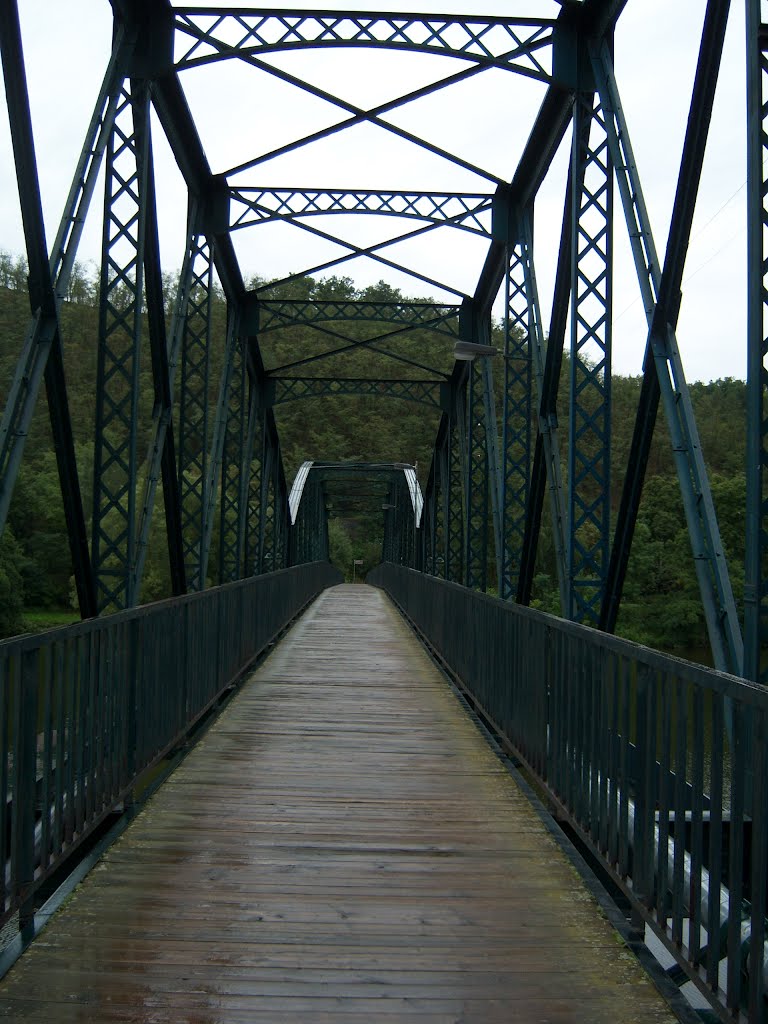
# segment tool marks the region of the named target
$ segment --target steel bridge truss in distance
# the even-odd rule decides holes
[[[613,37],[628,0],[547,0],[539,17],[211,8],[115,0],[113,45],[55,240],[50,248],[45,235],[18,15],[13,2],[0,13],[0,41],[28,262],[32,315],[0,424],[0,528],[6,521],[33,413],[45,379],[78,597],[84,618],[139,603],[151,524],[162,499],[173,592],[179,594],[260,573],[315,554],[326,514],[311,473],[301,509],[291,512],[277,426],[286,402],[353,394],[418,401],[435,420],[436,440],[420,517],[410,522],[408,543],[390,539],[387,557],[521,604],[530,603],[542,517],[550,517],[562,615],[612,632],[620,606],[654,426],[661,406],[670,436],[715,665],[757,679],[768,597],[761,570],[766,542],[766,419],[765,154],[768,33],[758,0],[747,0],[750,242],[748,522],[744,632],[739,621],[676,337],[681,283],[730,4],[708,0],[666,252],[657,253],[613,62]],[[85,510],[65,381],[61,311],[102,170],[104,183],[92,509]],[[223,171],[206,143],[211,125],[196,122],[193,83],[235,67],[332,113],[313,131],[287,119],[281,142],[267,145],[254,133],[249,156]],[[456,96],[492,76],[494,82],[538,91],[526,142],[510,177],[478,164],[475,149],[447,148],[415,113],[439,93]],[[613,247],[625,220],[649,331],[632,445],[621,493],[611,498]],[[342,60],[356,50],[376,59],[440,60],[438,77],[409,79],[400,94],[369,103],[315,83],[301,56],[326,51]],[[163,133],[189,196],[177,293],[167,297],[160,257],[155,139]],[[307,280],[353,268],[383,274],[428,297],[417,301],[368,288],[353,298],[307,293]],[[268,280],[247,285],[238,256],[241,237],[268,238],[277,229],[293,237],[291,271],[274,266]],[[559,238],[533,238],[537,198],[562,144],[570,145]],[[373,134],[389,141],[389,188],[372,187],[370,167],[356,182],[345,158]],[[306,168],[331,145],[340,153],[337,182],[296,181],[296,154]],[[545,318],[537,287],[537,261],[557,251],[552,309]],[[294,330],[314,346],[311,355],[286,361],[274,341]],[[150,423],[140,423],[141,366],[150,365],[154,394]],[[404,154],[423,157],[420,182],[403,181]],[[471,288],[454,273],[458,251],[475,261]],[[371,373],[344,372],[344,362],[365,354]],[[559,436],[557,398],[568,404],[568,436]],[[570,376],[567,396],[557,395],[565,352]],[[426,258],[428,247],[449,260]]]

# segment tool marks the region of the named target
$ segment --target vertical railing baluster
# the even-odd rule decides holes
[[[21,653],[16,660],[14,676],[14,711],[12,815],[11,836],[11,882],[13,889],[13,900],[19,911],[19,931],[26,936],[31,932],[34,913],[35,835],[37,736],[38,691],[40,675],[40,653],[37,648]]]
[[[657,891],[658,895],[656,903],[657,915],[662,928],[666,929],[670,911],[669,888],[669,847],[670,819],[672,803],[672,769],[670,754],[673,708],[670,676],[664,671],[661,675],[662,699],[661,724],[661,747],[659,759],[659,803]],[[675,829],[678,825],[678,821],[675,817]]]
[[[686,845],[686,818],[687,728],[688,724],[687,689],[683,681],[678,678],[675,682],[676,715],[674,816],[675,820],[672,914],[672,941],[680,947],[683,942],[684,892],[684,876]]]
[[[6,886],[6,865],[10,848],[9,823],[8,819],[9,801],[9,762],[12,741],[10,707],[10,693],[11,685],[10,670],[11,666],[7,656],[3,655],[0,658],[0,795],[2,802],[0,809],[0,915],[5,913],[9,897]]]
[[[727,977],[726,1004],[733,1013],[738,1012],[741,1006],[742,967],[741,960],[741,936],[743,893],[745,782],[747,739],[746,709],[739,703],[733,702],[733,742],[731,752],[731,774],[730,819],[728,834],[728,882],[729,896],[727,938]]]
[[[762,1024],[766,1018],[764,971],[766,928],[765,912],[766,906],[766,866],[768,862],[768,812],[766,808],[766,773],[768,769],[768,713],[763,709],[755,709],[753,724],[751,749],[753,774],[752,803],[751,868],[751,887],[750,938],[748,960],[749,982],[749,1020]]]
[[[628,659],[622,657],[619,670],[622,708],[621,721],[620,756],[621,787],[619,793],[619,841],[618,845],[619,863],[619,874],[622,879],[626,879],[630,873],[629,852],[629,816],[628,812],[630,784],[630,742],[632,701],[631,696],[631,669]],[[633,781],[636,785],[633,774]]]
[[[66,650],[64,641],[58,641],[54,644],[52,653],[53,665],[53,709],[56,739],[53,821],[53,844],[52,853],[54,860],[60,855],[64,842],[65,761],[67,724],[65,715],[66,667],[65,655]]]
[[[692,772],[691,776],[692,796],[690,845],[691,861],[688,901],[690,917],[690,930],[689,945],[691,961],[694,967],[698,967],[701,959],[701,884],[703,861],[704,765],[705,734],[704,729],[704,692],[702,688],[694,686],[692,690],[693,716]]]
[[[41,663],[42,707],[42,740],[40,782],[41,833],[40,850],[40,864],[42,871],[48,866],[51,850],[51,795],[53,767],[53,727],[52,706],[52,648],[47,645],[40,650]]]

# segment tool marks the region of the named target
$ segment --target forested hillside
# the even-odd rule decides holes
[[[699,597],[666,427],[661,418],[656,433],[618,629],[624,635],[665,649],[698,648],[705,643]],[[71,572],[55,462],[44,397],[35,414],[7,529],[0,548],[0,629],[5,635],[25,628],[24,615],[30,609],[71,609]],[[439,413],[412,403],[358,396],[311,399],[275,407],[288,481],[304,459],[416,462],[425,485]],[[744,474],[745,384],[728,379],[692,386],[692,396],[737,600],[743,588],[745,478]],[[67,382],[86,510],[90,509],[90,485],[96,368],[97,288],[94,278],[81,268],[75,273],[62,316]],[[397,342],[407,359],[396,363],[362,347],[285,372],[310,376],[373,376],[423,378],[425,365],[448,371],[453,357],[450,339],[420,330]],[[24,262],[0,252],[0,394],[4,403],[29,317]],[[617,506],[631,438],[640,378],[613,377],[613,508]],[[331,332],[321,336],[306,328],[290,327],[265,335],[262,345],[268,367],[311,359],[322,348],[344,346]],[[384,284],[358,292],[347,278],[302,279],[284,289],[279,297],[395,299],[404,297]],[[157,535],[150,545],[143,599],[154,599],[168,593],[168,572],[162,545],[163,511],[157,507],[154,519]],[[548,610],[556,610],[557,599],[550,532],[544,526],[537,569],[535,602]],[[371,561],[376,544],[352,522],[333,523],[334,542],[347,570],[352,552]],[[140,451],[147,451],[152,403],[151,364],[148,352],[142,368]],[[354,341],[381,333],[381,326],[348,323],[324,325]],[[223,336],[226,310],[219,298],[214,333]],[[213,355],[210,402],[215,406],[219,367]],[[564,436],[568,419],[563,406],[560,424]],[[174,295],[171,279],[166,293]]]

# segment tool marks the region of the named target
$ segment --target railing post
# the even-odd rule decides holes
[[[636,702],[636,745],[634,829],[632,849],[632,885],[637,900],[648,905],[651,900],[653,885],[653,841],[655,805],[653,779],[656,770],[655,749],[655,704],[653,689],[655,682],[653,670],[648,665],[638,664],[636,680],[637,693]]]
[[[24,938],[31,937],[34,913],[33,887],[34,877],[34,852],[36,805],[36,749],[38,682],[38,650],[24,652],[17,661],[14,682],[15,728],[13,774],[13,791],[11,873],[13,888],[13,899],[19,907],[19,930]]]
[[[132,781],[136,774],[138,731],[138,712],[137,701],[141,621],[137,616],[128,625],[128,684],[126,725],[127,729],[126,744],[126,778]],[[124,798],[124,805],[126,809],[134,803],[134,794],[132,789]]]

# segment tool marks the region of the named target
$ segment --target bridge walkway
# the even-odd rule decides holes
[[[673,1017],[584,888],[577,874],[387,598],[371,587],[337,586],[320,597],[261,667],[0,985],[0,1018],[21,1022],[104,1022],[213,1024],[305,1022],[462,1024],[662,1022]]]

